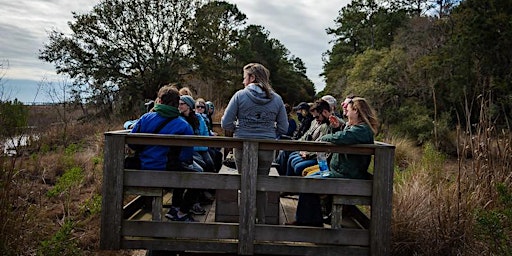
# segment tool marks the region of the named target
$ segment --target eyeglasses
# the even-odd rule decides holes
[[[345,108],[350,104],[353,104],[354,103],[352,98],[349,98],[349,101],[345,102],[346,101],[342,102],[342,107]]]
[[[200,105],[196,105],[198,106],[195,106],[195,108],[200,108],[205,109],[205,106]]]

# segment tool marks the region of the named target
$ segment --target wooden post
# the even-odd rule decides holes
[[[394,147],[378,147],[375,149],[373,187],[371,211],[370,240],[371,255],[390,255],[392,204],[394,162]]]
[[[123,213],[123,179],[124,165],[125,137],[121,134],[105,134],[104,161],[102,195],[101,227],[100,236],[100,249],[115,250],[120,249],[121,233],[121,225]]]
[[[241,182],[240,191],[241,189],[239,216],[240,216],[239,231],[239,237],[238,254],[243,255],[252,255],[254,250],[254,242],[255,234],[254,232],[256,216],[256,190],[257,178],[258,156],[258,142],[243,142],[243,148],[242,169],[237,171],[241,174]]]

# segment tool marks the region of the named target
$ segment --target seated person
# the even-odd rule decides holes
[[[377,131],[378,125],[378,120],[374,110],[369,105],[365,99],[356,97],[351,100],[347,103],[347,112],[348,122],[344,129],[335,133],[322,136],[320,140],[334,143],[339,145],[360,144],[374,144],[374,135]],[[367,172],[372,156],[366,155],[346,154],[334,153],[329,164],[329,171],[324,174],[319,172],[313,174],[307,177],[330,178],[338,178],[369,179],[369,173]],[[304,193],[299,195],[295,221],[287,224],[310,226],[323,226],[323,220],[321,202],[319,194],[314,194]],[[334,129],[341,125],[338,119],[330,116],[331,125]]]
[[[329,118],[331,114],[331,107],[326,101],[322,100],[317,100],[310,109],[310,112],[315,119],[315,123],[310,126],[314,128],[309,139],[312,141],[316,141],[322,136],[327,134],[332,133],[332,129],[329,125]],[[286,175],[289,176],[301,176],[304,169],[317,164],[316,153],[314,152],[297,151],[290,154],[289,157],[286,170],[287,170]]]
[[[153,133],[163,124],[158,134],[193,135],[192,127],[182,118],[179,117],[178,104],[179,106],[179,92],[171,86],[164,86],[159,90],[153,111],[144,114],[134,126],[131,133]],[[193,162],[193,148],[184,146],[173,146],[151,145],[145,146],[131,145],[130,147],[139,152],[138,154],[142,170],[157,170],[182,171]],[[188,214],[197,195],[194,189],[174,189],[172,201],[173,207],[166,217],[170,218],[177,221],[196,221]]]

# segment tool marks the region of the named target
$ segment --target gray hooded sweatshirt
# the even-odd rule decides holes
[[[258,86],[254,84],[249,84],[243,89],[236,92],[230,100],[221,120],[221,125],[223,129],[234,132],[234,137],[243,138],[251,138],[274,139],[278,138],[282,134],[286,134],[288,127],[288,120],[284,104],[281,97],[273,91],[271,99],[267,98],[265,92]]]

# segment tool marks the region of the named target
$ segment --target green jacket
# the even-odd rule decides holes
[[[371,156],[367,155],[344,154],[336,153],[332,156],[329,167],[329,176],[327,177],[340,178],[367,179],[369,176],[367,170],[371,160]],[[329,134],[322,136],[320,140],[333,143],[339,145],[362,144],[373,144],[374,140],[373,133],[370,127],[366,124],[357,124],[359,125],[346,126],[344,129],[333,134]]]

